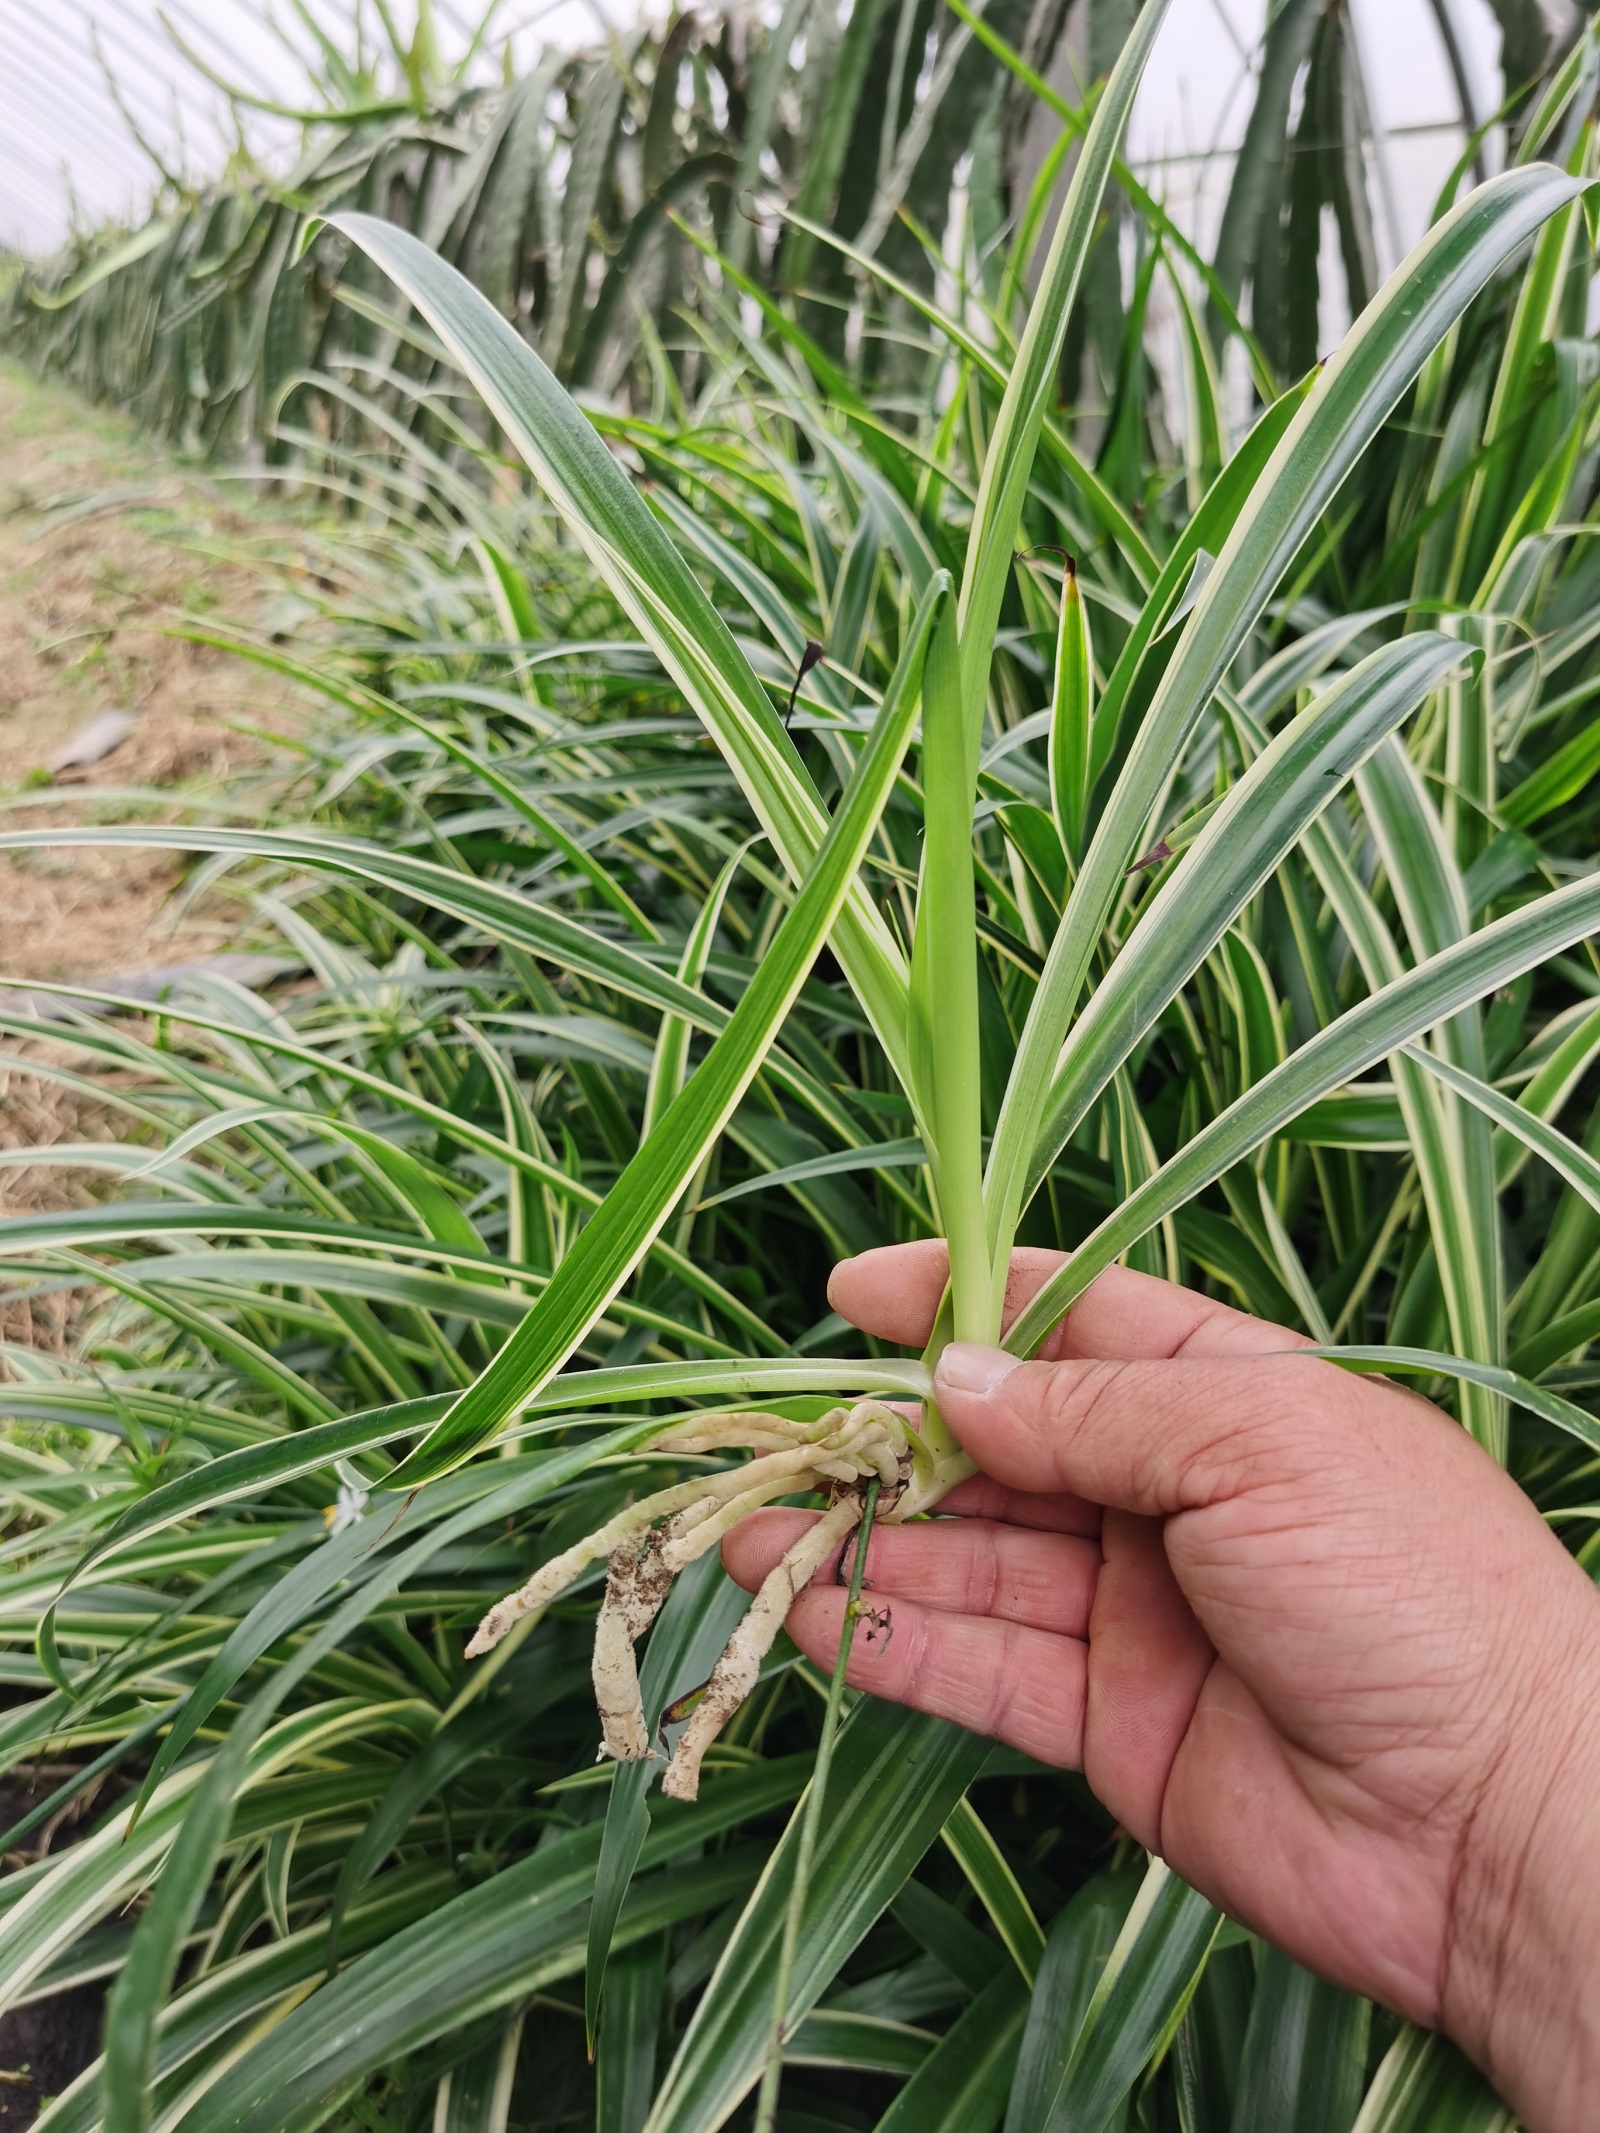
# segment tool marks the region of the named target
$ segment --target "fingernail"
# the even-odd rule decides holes
[[[956,1342],[945,1347],[936,1366],[936,1390],[942,1389],[977,1397],[989,1396],[1018,1366],[1019,1358],[1002,1349],[974,1343]]]

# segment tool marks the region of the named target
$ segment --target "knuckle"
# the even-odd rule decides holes
[[[985,1687],[985,1711],[980,1731],[1004,1739],[1012,1718],[1018,1692],[1019,1670],[1015,1663],[1016,1631],[1008,1624],[1003,1633],[1000,1650],[1000,1662],[989,1675]]]
[[[1343,1384],[1331,1365],[1285,1361],[1217,1371],[1204,1403],[1205,1442],[1196,1465],[1209,1492],[1236,1495],[1303,1491],[1307,1486],[1326,1487],[1329,1475],[1330,1429],[1336,1422],[1329,1395],[1339,1396]],[[1339,1437],[1346,1462],[1350,1451],[1349,1431]]]
[[[1080,1427],[1114,1379],[1120,1366],[1104,1361],[1069,1361],[1035,1367],[1032,1383],[1036,1386],[1039,1419],[1054,1430],[1074,1430]]]
[[[1094,1426],[1125,1385],[1132,1365],[1114,1359],[1044,1365],[1036,1382],[1038,1399],[1038,1420],[1052,1439],[1064,1445]]]
[[[1172,1351],[1173,1359],[1185,1357],[1198,1345],[1203,1353],[1207,1339],[1219,1328],[1247,1318],[1248,1314],[1241,1313],[1214,1299],[1196,1299],[1195,1320]],[[1286,1334],[1286,1338],[1300,1338]]]
[[[993,1528],[975,1524],[968,1537],[969,1553],[965,1598],[965,1611],[975,1616],[987,1617],[993,1609],[1000,1585],[1001,1569],[998,1536]]]

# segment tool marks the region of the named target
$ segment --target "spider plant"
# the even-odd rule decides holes
[[[409,440],[381,522],[328,540],[333,609],[295,648],[249,647],[322,687],[349,725],[306,774],[309,821],[5,830],[6,851],[119,839],[204,854],[312,973],[306,991],[267,1003],[219,983],[170,1000],[147,1028],[81,1011],[37,1070],[114,1098],[126,1136],[60,1152],[123,1183],[116,1198],[17,1221],[4,1244],[16,1280],[100,1294],[83,1365],[10,1355],[4,1755],[66,1759],[20,1836],[129,1771],[115,1809],[4,1879],[0,1995],[114,1978],[104,2061],[46,2114],[51,2129],[560,2124],[684,2133],[734,2120],[780,2049],[790,2123],[886,2127],[1495,2127],[1500,2108],[1458,2058],[1257,1946],[1157,1863],[1128,1858],[1071,1783],[956,1729],[860,1699],[815,1754],[825,1690],[717,1572],[719,1522],[777,1490],[836,1489],[835,1523],[913,1515],[963,1471],[916,1359],[878,1354],[805,1306],[829,1250],[937,1229],[951,1249],[944,1336],[992,1339],[1015,1240],[1072,1245],[1070,1265],[1004,1337],[1020,1352],[1115,1258],[1221,1285],[1362,1366],[1417,1372],[1563,1522],[1593,1532],[1589,1344],[1600,1197],[1593,1142],[1560,1131],[1600,1047],[1587,940],[1600,918],[1588,847],[1596,395],[1583,327],[1591,88],[1575,65],[1528,125],[1528,159],[1444,214],[1318,373],[1270,399],[1232,450],[1202,361],[1191,380],[1214,468],[1160,466],[1150,436],[1089,468],[1054,403],[1059,359],[1159,6],[1147,7],[1102,92],[1025,318],[973,276],[950,314],[922,295],[925,421],[872,401],[769,295],[717,317],[719,365],[691,415],[586,414],[480,293],[404,230],[351,215],[338,226],[415,309],[537,480],[532,498],[476,484],[470,431],[454,460]],[[466,1641],[533,1574],[525,1611],[483,1658]],[[651,1802],[663,1725],[682,1798]]]

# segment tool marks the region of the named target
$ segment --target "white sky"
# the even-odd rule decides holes
[[[152,190],[152,171],[117,110],[92,52],[93,30],[138,124],[162,154],[200,176],[218,169],[233,140],[225,99],[186,62],[161,25],[161,11],[219,74],[256,92],[292,104],[304,96],[304,76],[270,20],[294,21],[283,0],[101,0],[0,0],[0,241],[34,254],[49,252],[66,237],[74,201],[81,220],[137,219]],[[1203,243],[1213,236],[1221,199],[1214,165],[1211,189],[1195,198],[1200,162],[1211,148],[1236,144],[1249,103],[1245,73],[1260,36],[1265,0],[1173,0],[1133,120],[1131,147],[1155,186],[1184,221],[1197,214]],[[1429,0],[1350,0],[1381,145],[1380,196],[1392,205],[1379,239],[1386,266],[1421,233],[1434,192],[1462,149],[1455,95]],[[505,0],[483,71],[498,77],[501,50],[508,36],[520,68],[545,41],[571,47],[641,17],[640,0]],[[1499,102],[1498,31],[1486,0],[1447,0],[1484,115]],[[446,49],[463,51],[480,0],[434,0]],[[250,138],[259,149],[295,135],[281,121],[251,119]],[[304,0],[312,13],[331,27],[348,20],[349,0]]]
[[[162,15],[216,74],[256,95],[299,107],[307,98],[306,74],[286,42],[306,51],[311,41],[288,0],[0,0],[0,242],[33,254],[49,252],[67,236],[74,201],[81,220],[138,219],[154,188],[154,173],[117,108],[93,49],[96,35],[121,97],[162,158],[202,178],[220,169],[235,141],[226,98],[191,65],[163,27]],[[520,67],[548,41],[570,48],[604,35],[601,6],[636,16],[635,0],[501,0],[495,29],[477,73],[496,80],[508,40]],[[450,56],[461,54],[482,11],[478,0],[433,0],[440,42]],[[352,0],[302,0],[347,52]],[[245,123],[253,147],[297,140],[296,127],[252,114]],[[394,12],[409,23],[415,0],[402,0]]]

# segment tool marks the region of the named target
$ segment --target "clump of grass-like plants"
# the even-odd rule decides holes
[[[925,366],[918,402],[875,401],[761,288],[720,317],[716,372],[690,410],[665,362],[648,411],[581,410],[491,304],[413,236],[354,214],[339,219],[488,407],[495,450],[462,422],[449,457],[403,440],[368,509],[310,543],[288,644],[192,625],[323,690],[339,723],[273,820],[0,831],[13,854],[79,837],[185,851],[254,907],[306,976],[269,1000],[200,982],[142,1024],[76,994],[40,1068],[118,1104],[125,1137],[57,1152],[123,1189],[8,1233],[10,1280],[98,1294],[81,1364],[7,1353],[4,1757],[52,1756],[50,1788],[9,1831],[0,1995],[112,1981],[105,2060],[49,2109],[49,2133],[151,2122],[199,2133],[343,2123],[713,2129],[747,2105],[843,2126],[1222,2125],[1226,2098],[1262,2123],[1416,2127],[1419,2097],[1483,2126],[1497,2107],[1447,2049],[1299,1972],[1118,1839],[1074,1781],[815,1678],[776,1637],[787,1599],[861,1524],[928,1512],[967,1467],[926,1393],[940,1340],[1034,1348],[1097,1272],[1119,1259],[1225,1291],[1348,1361],[1419,1376],[1590,1552],[1599,1193],[1591,1110],[1600,1033],[1592,955],[1597,396],[1585,339],[1592,34],[1528,119],[1521,162],[1446,209],[1315,375],[1262,385],[1249,429],[1230,438],[1188,261],[1151,249],[1195,331],[1189,463],[1170,465],[1130,371],[1123,446],[1087,465],[1056,379],[1157,4],[1099,95],[1047,256],[967,278],[954,311],[894,288],[890,329]],[[889,1356],[815,1311],[831,1256],[930,1233],[949,1245],[950,1289],[928,1356]],[[721,1577],[716,1542],[751,1508],[819,1499],[823,1514],[754,1604]],[[1015,1324],[1003,1326],[1006,1274],[1019,1241],[1073,1254]],[[37,1858],[37,1833],[100,1784],[116,1804]]]

